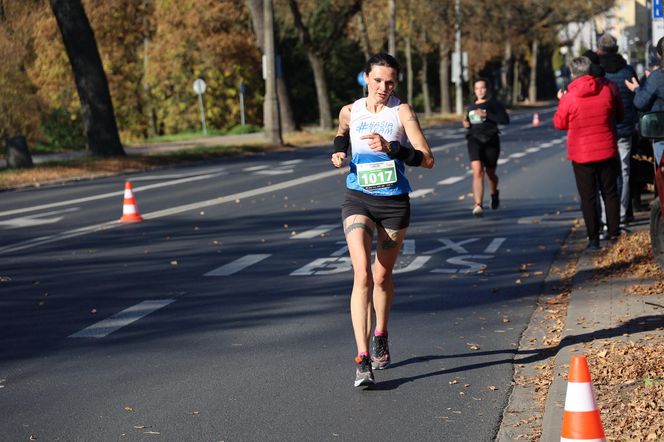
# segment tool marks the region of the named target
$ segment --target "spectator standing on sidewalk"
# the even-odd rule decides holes
[[[591,60],[582,56],[573,59],[570,65],[573,80],[566,91],[558,90],[559,105],[553,119],[555,128],[568,131],[568,157],[571,161],[581,202],[581,206],[588,237],[588,248],[599,249],[600,219],[597,206],[598,189],[605,203],[609,238],[616,239],[619,234],[619,216],[620,210],[617,189],[617,176],[619,172],[615,124],[622,119],[622,108],[618,97],[613,94],[608,84],[603,80],[590,75]]]
[[[651,72],[646,71],[646,78],[645,83],[640,86],[636,77],[629,80],[625,80],[625,84],[631,91],[635,93],[634,100],[634,104],[636,108],[644,112],[651,111],[664,111],[664,68],[661,67]],[[653,151],[656,164],[659,164],[661,159],[664,154],[664,141],[653,141]],[[664,55],[664,37],[661,37],[656,46],[656,53],[659,60],[661,61]]]
[[[636,77],[636,72],[618,52],[618,47],[616,39],[606,32],[598,39],[598,50],[599,62],[605,72],[605,78],[616,84],[620,93],[620,97],[623,108],[623,118],[616,124],[617,142],[621,170],[618,179],[618,190],[620,201],[620,222],[625,223],[633,219],[633,215],[630,205],[630,167],[633,139],[638,116],[633,102],[634,94],[624,82]]]

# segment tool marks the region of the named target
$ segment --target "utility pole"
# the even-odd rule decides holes
[[[459,65],[457,71],[457,76],[455,84],[456,112],[457,115],[463,115],[463,96],[462,98],[463,90],[463,58],[461,50],[461,13],[460,6],[461,0],[455,0],[455,50],[458,55],[458,61]]]
[[[272,144],[283,145],[280,123],[279,106],[276,85],[276,63],[274,33],[274,23],[273,4],[272,0],[264,0],[263,4],[264,22],[265,53],[263,58],[264,62],[265,90],[264,115],[264,128],[267,141]]]

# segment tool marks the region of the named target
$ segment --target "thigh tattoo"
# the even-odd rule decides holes
[[[351,232],[357,229],[362,229],[371,237],[373,237],[373,229],[364,223],[358,222],[349,222],[344,228],[344,234],[347,235]]]
[[[384,239],[381,243],[381,248],[384,250],[393,249],[398,247],[398,243],[397,239],[398,235],[398,231],[394,230],[388,229],[383,228],[383,229],[388,237]]]

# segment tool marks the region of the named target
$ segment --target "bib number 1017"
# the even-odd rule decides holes
[[[397,177],[395,163],[392,159],[390,161],[370,163],[358,164],[357,169],[358,181],[360,185],[367,190],[385,187],[388,187],[397,182]]]

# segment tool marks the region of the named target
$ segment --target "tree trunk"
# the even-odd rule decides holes
[[[445,43],[441,43],[439,49],[440,61],[439,68],[441,103],[441,114],[447,114],[451,113],[450,81],[450,49]]]
[[[263,4],[264,8],[264,24],[265,72],[266,76],[265,89],[264,116],[264,125],[266,138],[271,144],[283,145],[280,120],[276,81],[277,74],[276,69],[276,60],[274,40],[274,20],[272,0],[265,0]]]
[[[119,136],[111,98],[106,77],[99,54],[94,34],[80,0],[49,0],[58,24],[72,69],[81,105],[86,134],[89,147],[93,155],[102,156],[125,155]]]
[[[530,103],[535,103],[537,100],[537,74],[538,62],[539,46],[539,42],[537,38],[535,38],[532,43],[531,55],[532,57],[531,67],[529,79],[529,89],[528,93]]]
[[[507,104],[511,104],[510,102],[512,98],[511,89],[511,85],[509,76],[510,72],[510,67],[512,60],[512,48],[511,43],[508,39],[505,43],[504,53],[501,68],[501,97]]]
[[[358,28],[360,35],[360,44],[366,61],[369,59],[373,53],[370,42],[368,32],[366,25],[365,18],[361,10],[357,14]]]
[[[409,35],[406,35],[405,40],[405,50],[406,66],[407,88],[407,103],[412,105],[413,101],[413,76],[412,53],[411,40]]]
[[[515,57],[515,60],[513,64],[513,74],[512,99],[512,103],[518,103],[519,98],[520,94],[520,77],[521,61],[519,57]]]
[[[426,117],[430,117],[432,113],[429,88],[427,76],[428,66],[427,54],[422,54],[422,67],[420,73],[420,79],[422,87],[422,91],[424,106],[424,112]]]
[[[388,15],[389,13],[388,22],[388,53],[396,57],[396,23],[397,19],[396,8],[396,0],[388,0]]]
[[[296,130],[297,126],[292,108],[290,97],[286,83],[286,76],[282,65],[280,74],[277,78],[277,93],[278,97],[280,114],[281,130],[287,132]],[[247,5],[250,13],[259,48],[264,55],[264,47],[264,31],[263,8],[263,0],[246,0]],[[275,44],[278,52],[280,42],[276,39]]]
[[[307,55],[312,67],[316,89],[321,129],[330,129],[332,126],[332,118],[330,109],[329,94],[325,74],[325,63],[323,59],[315,53],[308,51]]]

